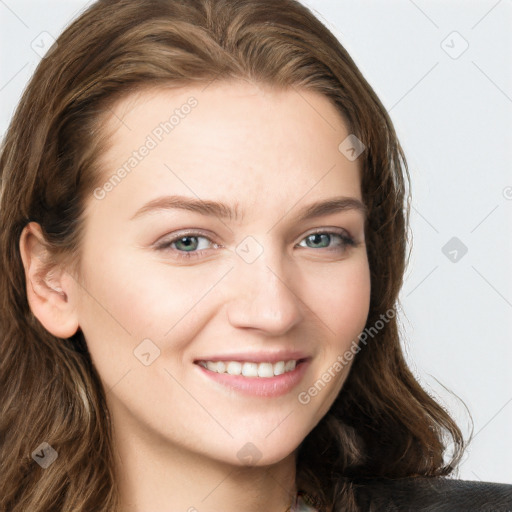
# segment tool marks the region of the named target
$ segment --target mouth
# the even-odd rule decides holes
[[[234,391],[241,394],[268,398],[282,396],[292,391],[302,380],[311,361],[311,357],[306,358],[282,360],[273,362],[269,361],[256,362],[252,361],[230,360],[198,360],[194,362],[201,375],[208,380],[206,384],[211,388],[212,380],[216,389]]]
[[[297,366],[305,362],[306,358],[297,359],[283,360],[275,362],[262,362],[258,363],[254,362],[234,361],[216,361],[198,360],[195,363],[212,372],[236,376],[241,376],[249,378],[271,378],[291,372],[295,370]]]

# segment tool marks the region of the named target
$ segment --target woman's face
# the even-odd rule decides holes
[[[114,131],[110,147],[100,160],[105,177],[88,202],[81,271],[84,280],[73,288],[78,322],[85,336],[90,354],[104,385],[117,436],[174,453],[191,453],[233,464],[272,464],[291,454],[327,412],[346,378],[351,363],[338,363],[365,326],[369,309],[370,279],[364,235],[364,213],[356,208],[315,208],[316,215],[306,215],[311,205],[349,197],[361,201],[359,161],[347,157],[338,147],[350,135],[336,110],[324,96],[304,90],[271,91],[243,82],[213,83],[207,87],[151,91],[128,97],[113,108],[106,127]],[[215,373],[225,367],[238,376]],[[294,371],[282,373],[294,366],[287,361],[299,361]],[[146,206],[157,201],[157,209]]]

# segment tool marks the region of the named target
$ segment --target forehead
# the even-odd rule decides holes
[[[350,135],[341,115],[327,97],[315,91],[294,88],[278,89],[242,82],[215,82],[207,86],[192,86],[178,89],[154,88],[131,94],[114,105],[105,122],[105,132],[110,134],[109,147],[100,158],[100,166],[104,172],[104,183],[116,173],[124,176],[109,194],[109,200],[133,205],[132,210],[144,200],[149,200],[164,192],[215,199],[236,197],[252,205],[271,195],[282,202],[299,201],[304,194],[320,195],[342,193],[360,198],[359,162],[346,159],[339,146]]]
[[[266,85],[234,80],[230,82],[217,82],[204,86],[192,86],[177,88],[163,87],[143,89],[124,97],[107,110],[103,121],[104,133],[109,134],[114,146],[137,148],[141,141],[141,136],[154,139],[158,145],[166,147],[179,146],[184,142],[198,149],[204,148],[211,149],[229,146],[232,152],[239,148],[245,152],[252,147],[256,152],[259,147],[272,145],[283,153],[285,149],[292,148],[295,154],[337,150],[341,137],[348,135],[347,127],[341,113],[337,110],[329,98],[313,90],[295,87],[277,88]]]

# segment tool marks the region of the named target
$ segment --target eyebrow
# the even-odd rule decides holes
[[[167,195],[158,197],[143,205],[129,220],[133,220],[153,211],[161,211],[178,209],[195,212],[207,216],[215,216],[223,219],[236,220],[241,218],[238,201],[232,206],[224,203],[210,200],[204,200],[178,195]],[[339,196],[328,199],[315,202],[300,209],[296,215],[296,219],[302,221],[312,219],[331,214],[343,211],[356,211],[362,214],[366,220],[368,212],[367,207],[359,199],[352,197]]]

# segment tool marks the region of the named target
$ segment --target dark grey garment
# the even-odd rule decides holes
[[[459,480],[446,478],[423,478],[385,479],[358,481],[354,487],[361,512],[392,512],[396,511],[427,512],[512,512],[512,485],[497,483]]]

